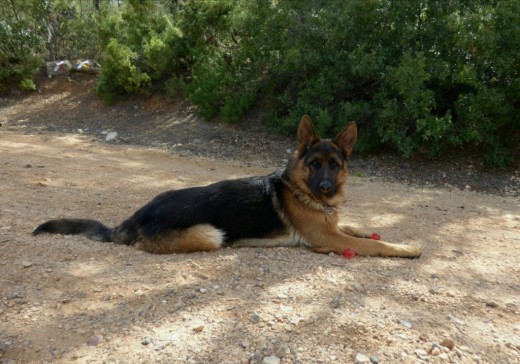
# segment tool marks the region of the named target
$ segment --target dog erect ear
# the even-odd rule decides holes
[[[339,133],[333,141],[335,143],[340,147],[346,157],[350,156],[357,138],[357,126],[355,122],[350,122],[343,130],[343,131]]]
[[[297,134],[297,148],[300,155],[305,153],[309,149],[311,145],[320,140],[320,139],[313,125],[309,116],[304,115],[301,120],[299,126]]]

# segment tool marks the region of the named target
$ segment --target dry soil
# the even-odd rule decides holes
[[[162,103],[142,121],[142,109],[154,105],[137,106],[130,101],[115,107],[103,106],[89,91],[77,96],[74,82],[62,88],[51,85],[34,95],[1,100],[0,133],[0,363],[354,363],[520,363],[520,211],[518,194],[483,193],[446,186],[414,185],[358,174],[351,176],[341,217],[351,225],[380,233],[385,240],[423,247],[424,255],[417,260],[356,257],[350,261],[336,255],[319,255],[303,249],[224,249],[216,252],[181,255],[152,255],[127,247],[93,242],[77,236],[31,236],[32,228],[46,219],[65,216],[94,218],[115,226],[153,196],[165,190],[206,184],[222,179],[269,173],[283,163],[283,157],[292,141],[272,136],[258,126],[255,156],[230,157],[243,140],[233,137],[236,128],[205,123],[193,116],[190,107],[178,102]],[[125,141],[123,129],[140,118],[142,135],[149,135],[148,147]],[[166,133],[192,139],[174,142],[168,149],[155,142],[157,136]],[[101,131],[120,131],[117,139],[107,143]]]

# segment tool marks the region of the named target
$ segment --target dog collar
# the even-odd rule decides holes
[[[313,195],[311,195],[313,199],[314,199],[322,205],[324,212],[326,215],[330,215],[333,214],[334,210],[335,209],[331,206],[326,204],[324,201]]]
[[[325,203],[324,201],[313,195],[310,195],[305,193],[295,186],[289,181],[283,178],[282,181],[291,191],[294,197],[304,204],[309,205],[309,202],[312,202],[315,208],[319,209],[321,208],[326,215],[332,215],[335,211],[333,207]]]

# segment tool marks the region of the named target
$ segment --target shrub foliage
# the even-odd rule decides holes
[[[252,107],[259,106],[266,110],[270,126],[282,132],[293,133],[302,114],[311,114],[320,132],[328,136],[336,133],[350,120],[357,120],[361,130],[359,147],[365,152],[390,147],[404,154],[423,153],[433,156],[462,147],[478,151],[492,164],[504,166],[518,159],[520,134],[520,2],[513,0],[490,1],[384,0],[315,0],[311,1],[279,0],[198,0],[56,1],[14,0],[0,10],[0,83],[14,81],[24,88],[33,88],[32,79],[42,59],[76,56],[96,56],[101,62],[102,68],[97,87],[98,94],[109,101],[125,95],[161,89],[170,94],[182,93],[198,106],[202,116],[234,122],[241,120]]]

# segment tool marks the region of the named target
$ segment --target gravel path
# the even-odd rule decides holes
[[[520,252],[520,216],[517,175],[510,173],[506,184],[489,177],[489,183],[469,185],[452,178],[456,173],[480,180],[467,173],[479,167],[452,171],[398,159],[355,159],[341,220],[353,226],[379,232],[385,240],[423,247],[424,255],[416,260],[354,257],[351,261],[335,255],[319,255],[303,249],[226,249],[211,253],[152,255],[131,248],[93,242],[77,236],[30,236],[31,229],[47,218],[64,216],[91,217],[115,226],[145,202],[163,190],[204,184],[227,178],[266,174],[282,164],[293,144],[291,140],[270,135],[255,119],[240,127],[206,123],[192,116],[190,105],[153,98],[142,103],[130,101],[112,108],[102,105],[90,92],[89,79],[64,84],[51,79],[40,94],[1,101],[0,121],[0,363],[331,363],[520,363]],[[118,132],[116,139],[107,142],[104,132]],[[428,169],[438,180],[426,179]],[[403,170],[409,170],[408,178],[402,182]]]

